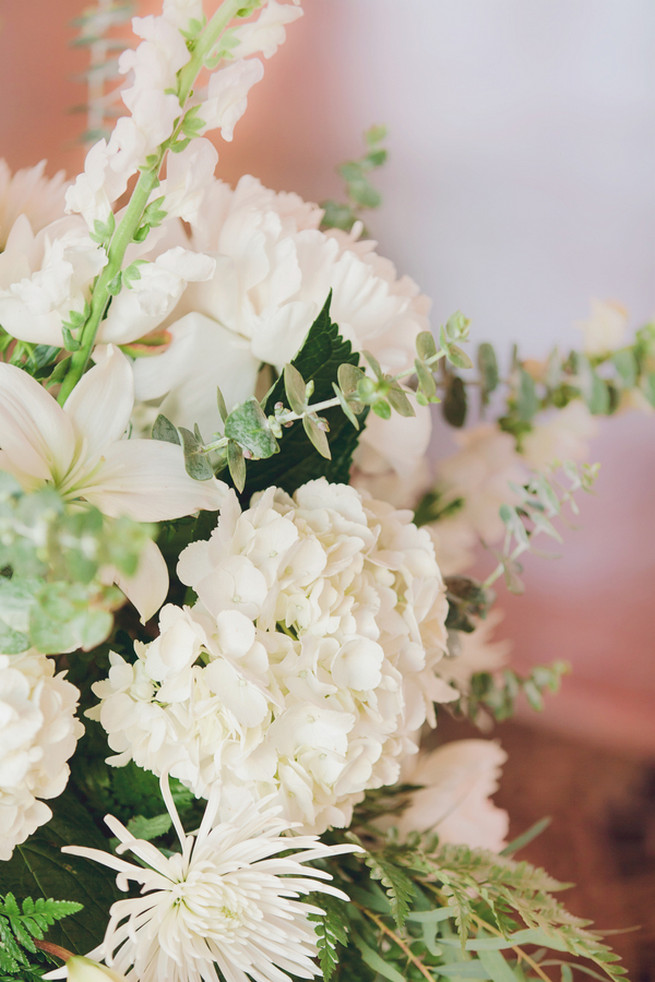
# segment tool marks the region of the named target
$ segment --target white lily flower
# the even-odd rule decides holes
[[[53,485],[67,502],[89,502],[111,518],[124,515],[138,521],[163,521],[188,515],[200,509],[217,510],[227,488],[219,481],[198,482],[189,477],[185,471],[181,449],[172,444],[146,439],[122,440],[129,422],[134,400],[134,381],[130,364],[118,349],[109,346],[106,358],[83,376],[62,409],[53,397],[22,369],[6,364],[0,364],[0,469],[12,474],[27,491],[49,483]]]

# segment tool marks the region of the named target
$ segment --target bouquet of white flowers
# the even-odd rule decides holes
[[[317,206],[243,176],[234,189],[213,175],[218,157],[208,131],[230,140],[251,88],[301,12],[298,3],[258,0],[164,0],[161,14],[132,21],[138,44],[120,56],[125,114],[87,153],[84,170],[72,183],[46,179],[42,166],[0,179],[0,980],[66,978],[80,982],[279,982],[317,976],[334,980],[571,979],[577,956],[591,977],[617,979],[624,973],[600,936],[551,896],[562,884],[514,856],[533,833],[507,845],[507,815],[490,802],[505,753],[488,739],[436,743],[431,734],[442,711],[477,721],[508,717],[521,692],[538,708],[545,690],[557,688],[561,663],[521,677],[506,666],[504,645],[491,639],[493,583],[500,577],[520,589],[520,558],[536,536],[560,536],[552,521],[594,478],[585,461],[594,418],[640,400],[655,406],[655,329],[648,327],[623,346],[621,312],[601,304],[589,325],[584,349],[535,363],[515,353],[503,379],[491,344],[467,353],[469,322],[458,312],[431,334],[427,299],[364,239],[361,210],[377,202],[368,174],[385,159],[382,128],[368,131],[365,156],[342,167],[349,200]],[[487,420],[460,433],[458,450],[430,473],[426,460],[434,403],[454,428],[465,422],[472,390]],[[495,551],[493,569],[483,583],[467,576],[479,540]]]

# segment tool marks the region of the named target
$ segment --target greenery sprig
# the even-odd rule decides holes
[[[364,132],[365,152],[360,158],[340,164],[337,168],[337,172],[344,182],[346,201],[342,202],[331,199],[320,202],[324,212],[322,223],[323,228],[336,228],[350,232],[355,222],[359,221],[364,211],[379,207],[382,201],[381,195],[371,182],[369,176],[373,171],[383,165],[387,159],[387,151],[382,145],[387,135],[386,126],[374,125]]]
[[[48,965],[47,961],[35,943],[43,940],[49,927],[58,921],[82,910],[82,905],[76,902],[26,897],[20,905],[12,893],[8,892],[4,897],[0,897],[0,981],[21,979],[25,982],[41,978]]]

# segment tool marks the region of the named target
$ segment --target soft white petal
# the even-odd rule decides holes
[[[19,478],[23,475],[42,480],[50,480],[68,468],[75,452],[75,436],[71,422],[53,397],[24,371],[17,367],[2,363],[0,367],[0,443],[4,453],[3,466]]]
[[[169,580],[167,567],[161,552],[155,542],[149,540],[141,552],[137,572],[132,576],[128,577],[116,571],[114,581],[138,611],[142,623],[146,623],[159,609],[165,601],[169,585]]]
[[[65,404],[65,411],[72,420],[75,427],[86,438],[89,449],[98,454],[108,445],[121,438],[127,428],[134,400],[134,383],[132,369],[127,358],[115,346],[108,346],[106,357],[86,373],[72,391]]]
[[[109,516],[125,515],[139,521],[163,521],[189,515],[201,509],[218,510],[228,487],[215,479],[201,482],[190,478],[185,471],[182,451],[179,446],[155,440],[125,440],[114,444],[106,450],[104,458],[88,483],[78,493]]]

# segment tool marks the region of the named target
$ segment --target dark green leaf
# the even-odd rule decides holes
[[[458,375],[449,376],[446,390],[442,404],[442,410],[444,417],[449,424],[455,427],[462,427],[465,423],[467,412],[467,397],[466,388],[463,381]]]

